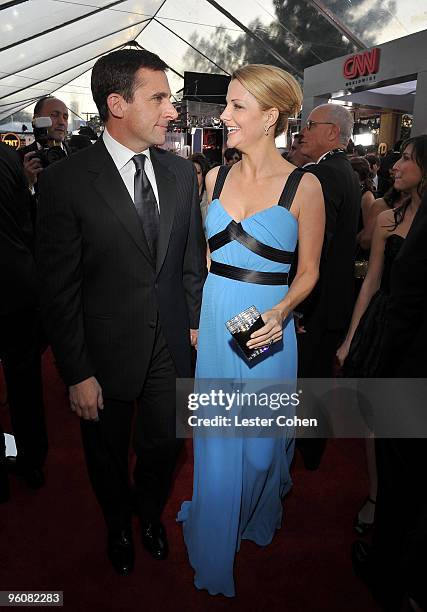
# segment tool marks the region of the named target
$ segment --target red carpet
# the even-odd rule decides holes
[[[90,489],[81,450],[78,420],[69,410],[65,390],[52,364],[51,355],[47,353],[44,359],[45,388],[50,444],[50,451],[46,469],[47,485],[39,491],[33,492],[15,478],[11,478],[12,500],[0,506],[0,590],[63,590],[65,610],[72,612],[144,611],[153,612],[161,609],[169,611],[231,610],[309,612],[369,612],[377,609],[367,591],[352,574],[350,556],[353,517],[367,492],[363,441],[341,440],[329,443],[320,471],[306,472],[297,456],[293,466],[294,489],[285,502],[284,526],[269,547],[261,548],[244,541],[235,566],[237,597],[233,599],[211,596],[194,588],[180,526],[175,523],[175,516],[182,500],[190,498],[192,483],[191,445],[187,444],[187,456],[179,471],[164,518],[169,535],[171,554],[166,562],[155,562],[140,548],[138,526],[135,520],[136,567],[133,574],[125,579],[117,576],[111,568],[105,554],[105,532],[100,512]],[[6,409],[0,407],[2,424],[8,425]],[[4,396],[4,382],[0,380],[0,397]]]

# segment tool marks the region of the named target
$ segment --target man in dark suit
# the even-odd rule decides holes
[[[162,559],[167,555],[166,533],[159,519],[167,499],[180,442],[175,437],[175,377],[190,377],[190,335],[195,345],[205,274],[205,243],[201,221],[196,175],[192,163],[156,147],[165,143],[168,122],[177,117],[165,72],[167,66],[158,56],[143,50],[120,50],[98,59],[92,71],[92,92],[106,130],[96,144],[45,170],[41,176],[38,230],[38,256],[42,289],[42,301],[47,330],[59,369],[70,388],[71,407],[81,419],[82,435],[89,475],[108,527],[108,557],[120,575],[131,572],[134,558],[131,529],[131,510],[135,500],[141,523],[143,544],[155,558]],[[134,428],[134,446],[137,457],[134,473],[135,497],[133,501],[128,484],[128,450],[135,399],[138,407]]]
[[[18,454],[15,468],[31,487],[38,488],[44,484],[43,467],[47,452],[47,437],[45,423],[42,390],[39,319],[36,286],[36,272],[33,251],[33,232],[30,217],[29,191],[19,158],[16,152],[0,142],[0,283],[1,289],[0,312],[0,352],[7,388],[7,396]],[[2,430],[0,436],[0,471],[4,494],[0,493],[0,498],[7,498],[7,485],[3,438]]]
[[[354,263],[358,222],[360,213],[360,191],[359,182],[344,151],[352,134],[353,117],[342,105],[326,104],[317,107],[310,113],[307,123],[302,132],[300,152],[315,161],[305,169],[317,176],[322,186],[325,204],[326,218],[325,237],[319,271],[319,280],[312,293],[298,308],[303,315],[298,336],[298,376],[308,378],[331,378],[334,374],[335,353],[345,333],[351,317],[354,298]],[[323,440],[308,441],[300,440],[298,444],[308,467],[314,469],[318,466],[324,444]]]
[[[427,608],[427,590],[425,581],[427,537],[427,492],[424,475],[427,471],[427,440],[421,437],[416,439],[394,438],[376,438],[376,453],[378,473],[378,486],[373,543],[372,550],[363,542],[356,542],[353,549],[353,562],[357,573],[369,583],[381,601],[387,605],[387,610],[400,610],[402,597],[405,593],[423,609]],[[427,378],[427,196],[426,192],[403,245],[393,264],[390,283],[390,297],[386,315],[384,343],[381,355],[380,377],[389,378]],[[407,413],[411,406],[410,392],[405,399],[405,405],[396,407]],[[425,422],[420,435],[425,435]]]

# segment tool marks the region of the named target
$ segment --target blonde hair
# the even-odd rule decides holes
[[[302,92],[298,83],[294,77],[284,70],[275,66],[260,64],[249,64],[236,70],[232,75],[232,79],[237,79],[245,89],[251,93],[255,98],[263,111],[274,107],[278,109],[279,115],[277,122],[275,124],[275,136],[277,136],[286,130],[289,116],[294,116],[300,111],[302,100]]]

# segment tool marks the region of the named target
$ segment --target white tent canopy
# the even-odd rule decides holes
[[[169,77],[175,95],[182,89],[184,70],[227,74],[243,63],[254,61],[280,65],[301,79],[305,67],[427,28],[427,14],[416,0],[323,0],[179,0],[0,0],[0,121],[27,107],[31,107],[40,97],[55,92],[77,114],[95,112],[90,93],[90,71],[97,58],[110,51],[136,42],[142,47],[159,54],[170,67]]]

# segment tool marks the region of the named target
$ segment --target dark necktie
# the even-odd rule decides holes
[[[156,260],[157,244],[159,229],[159,211],[156,199],[151,185],[144,169],[144,165],[147,158],[145,154],[139,154],[132,158],[136,168],[134,179],[134,202],[149,248],[154,260]]]

